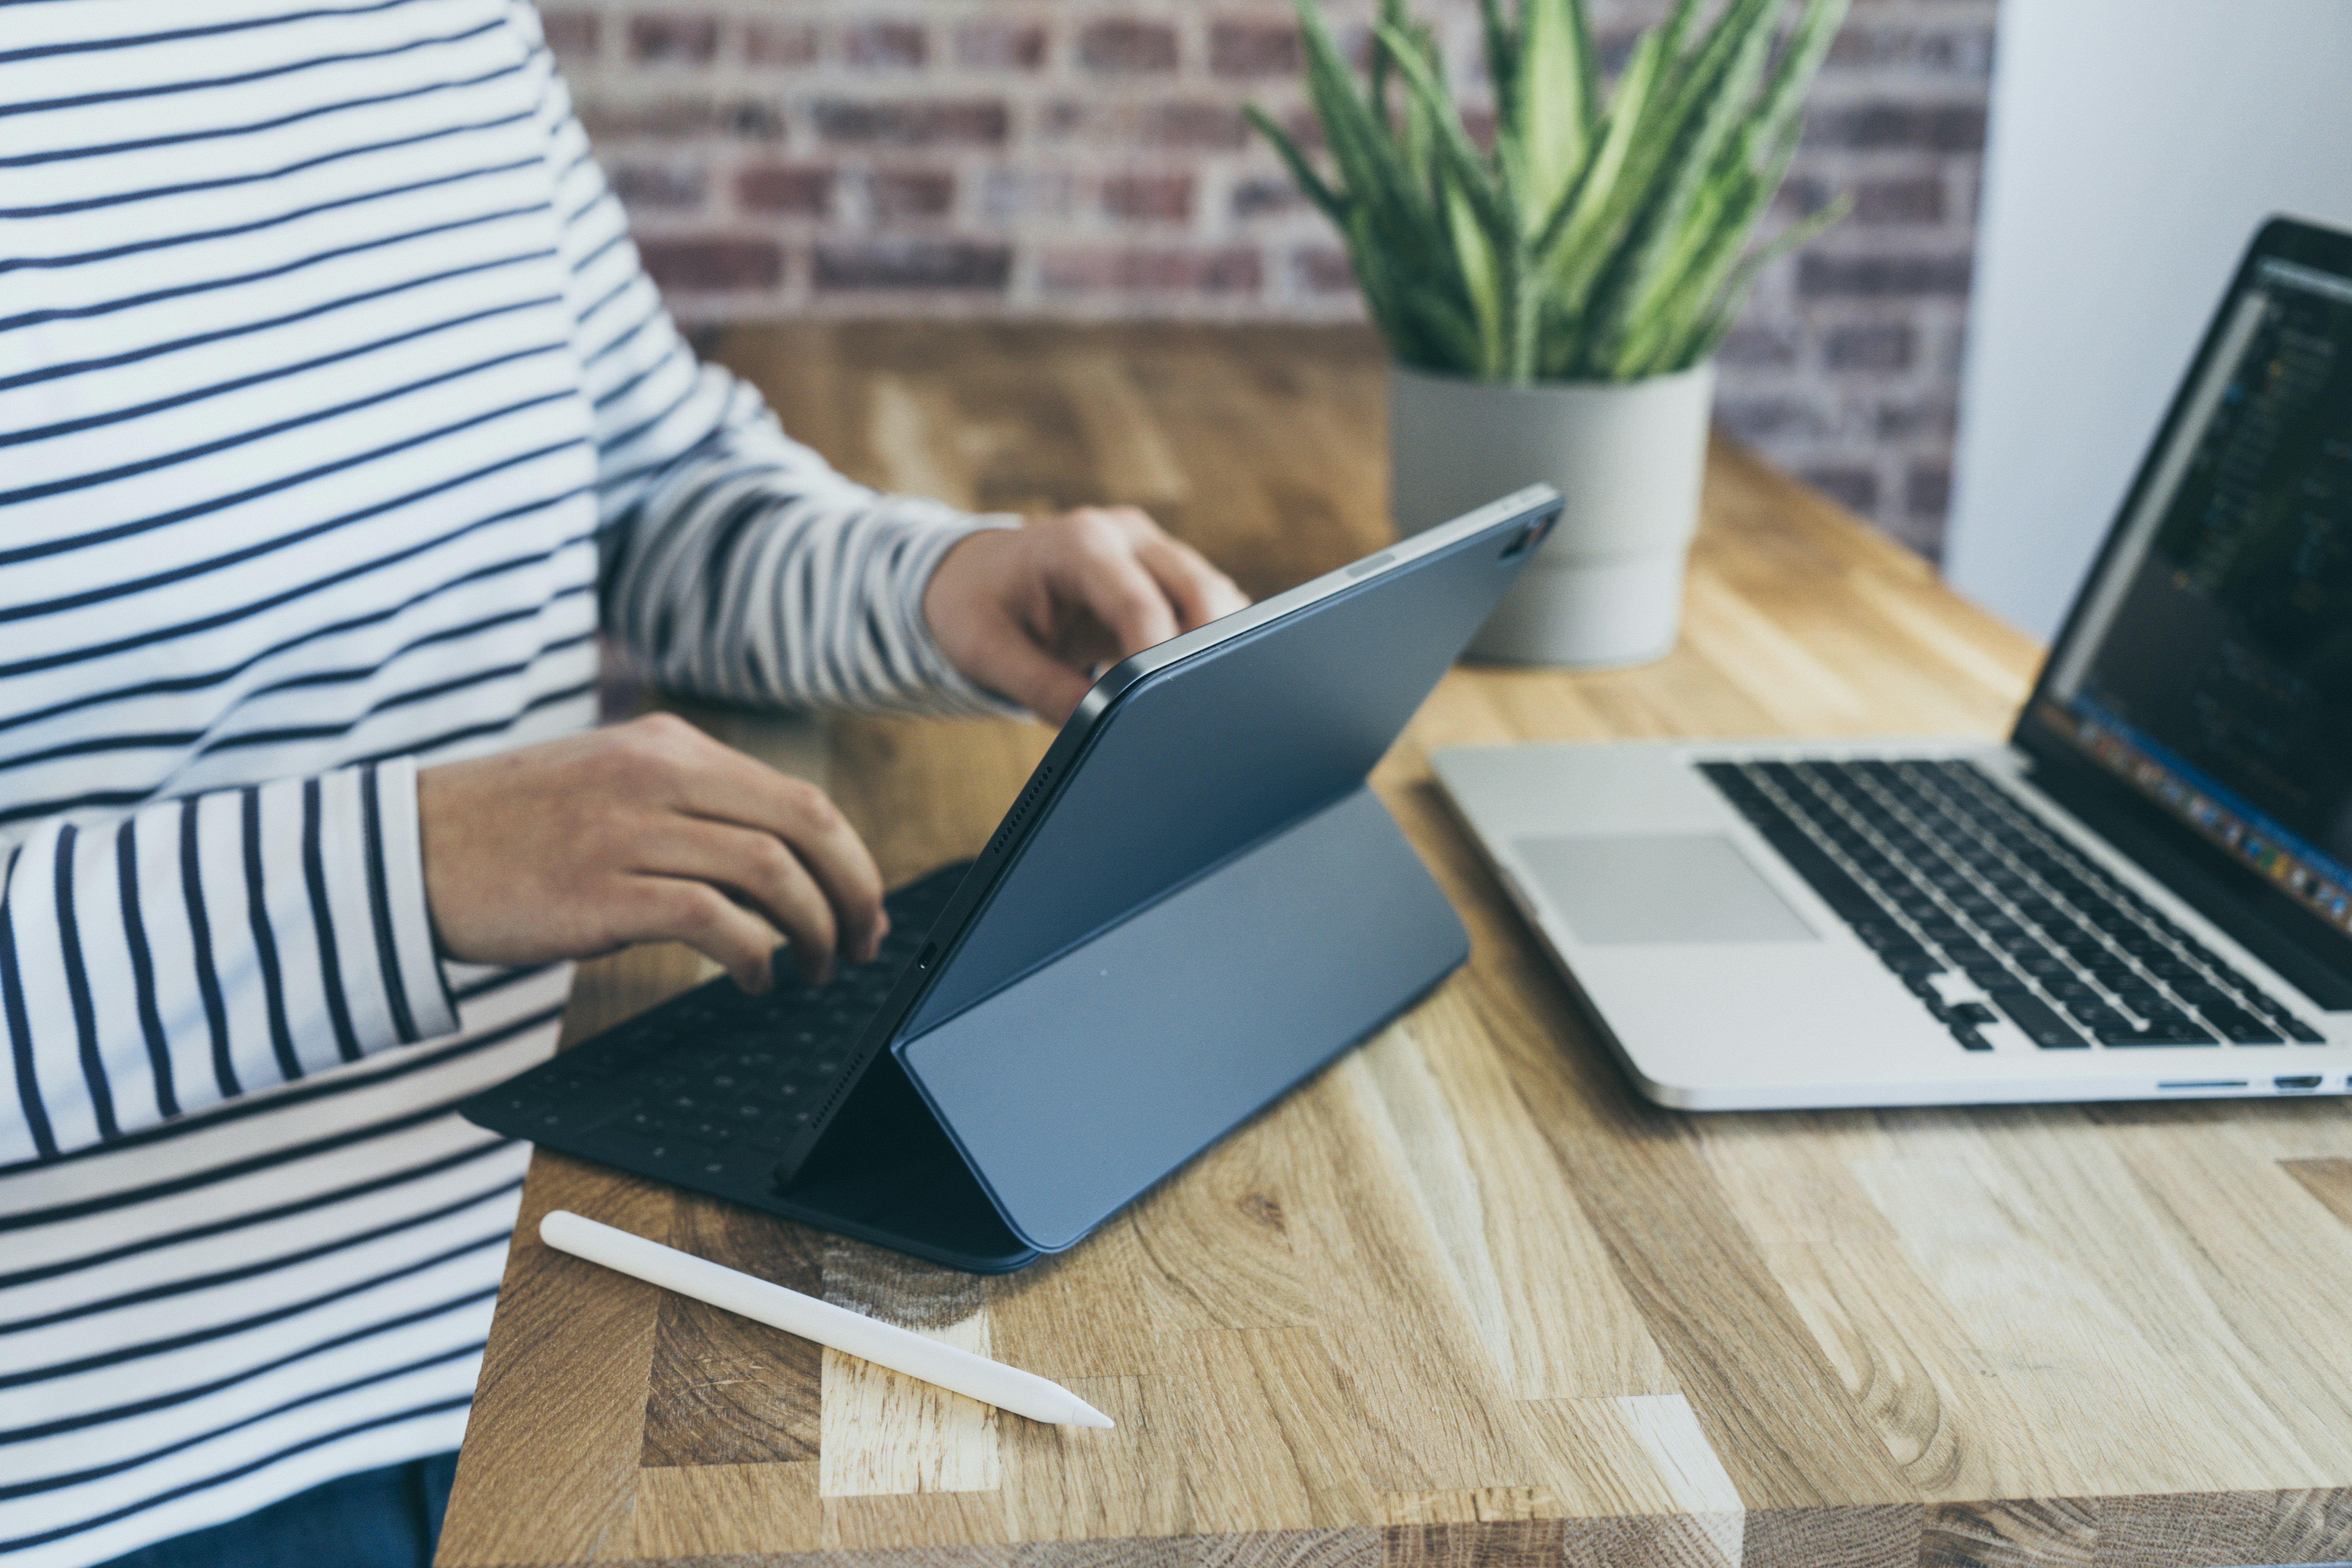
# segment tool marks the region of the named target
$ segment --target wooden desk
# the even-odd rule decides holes
[[[1606,676],[1467,668],[1451,674],[1375,777],[1474,931],[1474,959],[1432,999],[1064,1256],[995,1280],[959,1276],[547,1153],[534,1163],[442,1547],[443,1564],[751,1559],[843,1551],[870,1564],[1547,1568],[1559,1563],[2275,1563],[2352,1556],[2352,1114],[2329,1101],[1691,1117],[1649,1107],[1604,1056],[1433,794],[1424,753],[1454,741],[1782,731],[2000,731],[2024,692],[2036,649],[1940,589],[1928,567],[1730,447],[1714,453],[1684,646],[1660,665]],[[792,428],[866,478],[972,505],[1045,510],[1096,498],[1142,502],[1263,594],[1347,560],[1383,537],[1378,352],[1358,332],[811,327],[730,334],[716,349],[768,391]],[[536,1216],[560,1204],[948,1336],[1068,1384],[1120,1423],[1108,1432],[1037,1427],[550,1253],[534,1240]],[[1047,742],[1042,728],[994,722],[849,721],[834,726],[829,783],[895,879],[975,850]],[[646,950],[585,968],[572,1010],[576,1036],[697,976],[688,954]]]

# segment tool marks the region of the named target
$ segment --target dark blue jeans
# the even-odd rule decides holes
[[[115,1560],[103,1568],[429,1568],[447,1500],[457,1455],[452,1452],[331,1480],[236,1521],[158,1542]]]

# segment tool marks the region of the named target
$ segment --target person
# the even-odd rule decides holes
[[[853,485],[787,436],[743,384],[693,359],[646,277],[524,0],[37,0],[6,6],[0,44],[0,1564],[422,1563],[474,1384],[528,1151],[468,1125],[449,1108],[551,1049],[573,959],[637,941],[685,941],[759,990],[781,936],[804,978],[872,953],[884,928],[875,863],[830,801],[667,719],[594,729],[599,635],[619,639],[658,684],[730,702],[1066,715],[1100,664],[1240,606],[1234,584],[1136,511],[1089,510],[1027,526]]]

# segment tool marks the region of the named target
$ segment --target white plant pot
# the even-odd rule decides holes
[[[1391,514],[1400,533],[1418,532],[1536,480],[1549,482],[1565,497],[1564,515],[1468,648],[1473,657],[1503,661],[1599,668],[1645,662],[1670,652],[1678,636],[1687,550],[1696,526],[1714,378],[1713,363],[1629,384],[1565,383],[1513,387],[1392,364],[1390,381]]]

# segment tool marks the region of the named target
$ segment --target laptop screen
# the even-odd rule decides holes
[[[2138,483],[2035,697],[2032,726],[2114,777],[2338,934],[2352,937],[2352,277],[2257,245]]]

